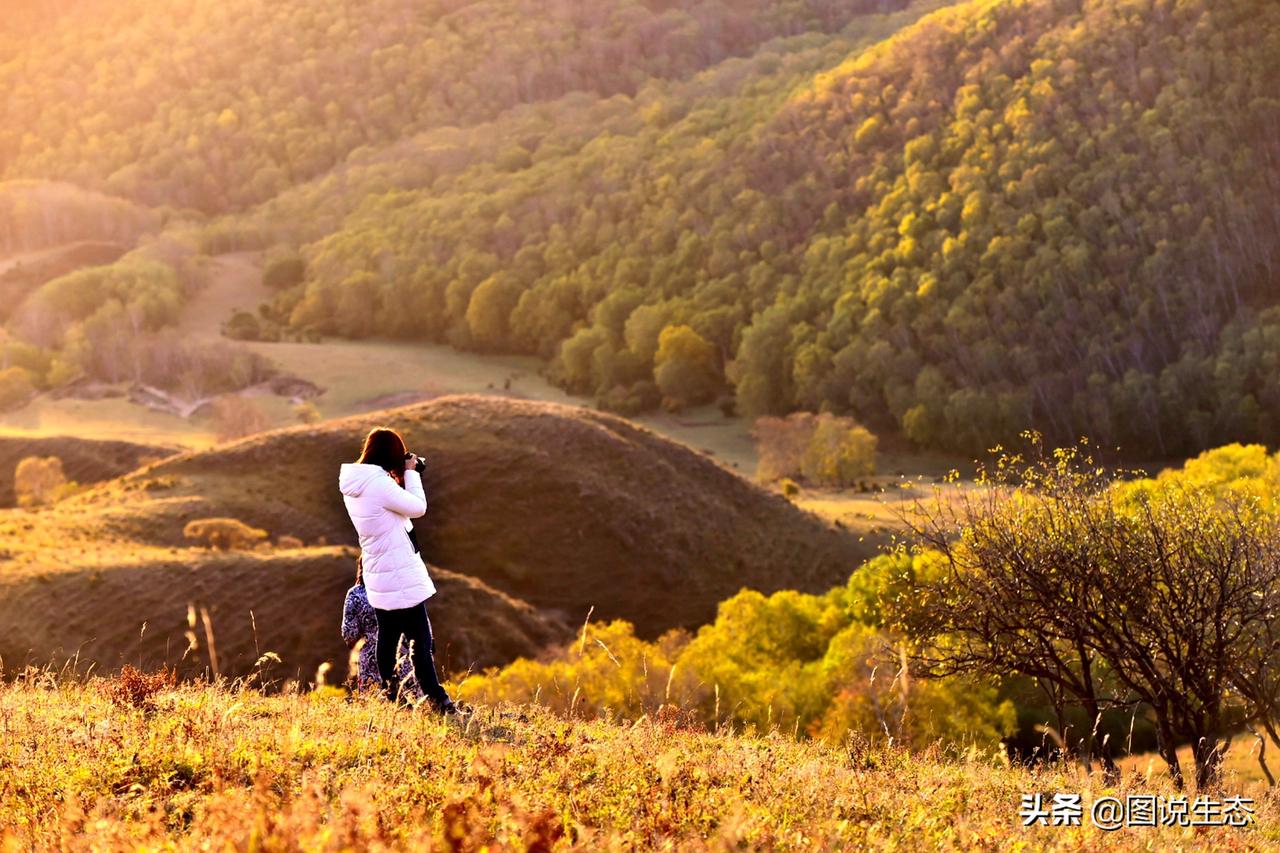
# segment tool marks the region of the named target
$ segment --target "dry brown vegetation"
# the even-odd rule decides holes
[[[247,550],[267,541],[268,535],[267,531],[249,526],[235,519],[227,518],[210,518],[188,522],[183,531],[184,538],[220,550]]]

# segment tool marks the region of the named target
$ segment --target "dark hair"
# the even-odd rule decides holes
[[[377,427],[370,430],[365,438],[360,455],[356,462],[377,465],[392,473],[403,470],[405,463],[406,445],[399,433],[387,427]]]
[[[355,584],[357,586],[363,586],[362,567],[362,555],[357,556]]]

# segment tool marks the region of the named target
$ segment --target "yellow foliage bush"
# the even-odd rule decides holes
[[[46,457],[27,457],[21,460],[16,467],[14,477],[14,487],[18,505],[27,508],[51,504],[73,492],[78,488],[78,484],[66,478],[61,460],[53,455]]]

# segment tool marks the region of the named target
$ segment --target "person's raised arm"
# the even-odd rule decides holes
[[[382,506],[387,509],[410,518],[422,517],[427,511],[427,503],[421,480],[421,475],[414,468],[407,468],[404,472],[404,487],[402,488],[389,477],[384,479],[379,489]]]

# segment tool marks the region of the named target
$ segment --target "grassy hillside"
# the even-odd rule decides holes
[[[28,563],[26,549],[7,549],[0,570],[0,657],[12,672],[31,660],[39,664],[76,659],[83,670],[92,663],[105,672],[129,664],[148,667],[171,666],[184,678],[210,673],[216,658],[218,672],[230,676],[248,675],[264,653],[274,652],[280,659],[263,667],[270,679],[313,681],[322,662],[334,664],[334,682],[347,676],[348,654],[339,633],[343,600],[354,579],[355,554],[350,548],[320,547],[225,553],[193,549],[149,549],[114,541],[97,545],[65,544]],[[469,577],[435,567],[432,572],[439,592],[431,616],[438,639],[437,663],[445,673],[502,664],[520,655],[534,655],[572,633],[564,624]],[[198,648],[188,654],[188,605],[196,607]],[[209,611],[213,640],[212,658],[200,610]],[[65,563],[52,572],[43,561],[61,550]]]
[[[111,703],[107,682],[59,685],[37,677],[32,683],[0,686],[0,710],[9,734],[0,743],[0,843],[25,848],[223,847],[274,849],[420,848],[479,849],[847,849],[906,850],[1043,849],[1265,849],[1280,840],[1273,799],[1260,799],[1256,822],[1245,828],[1132,828],[1109,834],[1089,827],[1021,827],[1017,812],[1022,793],[1081,792],[1087,809],[1095,797],[1143,792],[1172,795],[1170,788],[1136,777],[1119,789],[1106,789],[1071,770],[1007,768],[979,753],[964,758],[867,748],[855,742],[839,750],[770,734],[683,729],[676,714],[663,712],[633,724],[564,721],[535,708],[483,709],[465,728],[428,716],[394,711],[386,702],[344,701],[336,691],[266,698],[254,692],[195,686],[158,692],[145,710]],[[1260,789],[1231,780],[1223,792],[1260,796]]]
[[[421,523],[427,556],[441,566],[472,575],[540,606],[565,610],[578,617],[594,604],[601,616],[631,618],[650,632],[709,620],[717,602],[742,587],[823,589],[844,577],[869,549],[698,454],[618,418],[570,407],[486,397],[445,397],[414,406],[265,434],[212,450],[177,456],[121,481],[119,488],[132,491],[160,481],[166,485],[140,517],[121,509],[111,489],[89,494],[67,506],[93,511],[100,524],[154,544],[174,544],[184,516],[226,514],[274,531],[347,542],[353,539],[332,479],[339,463],[354,458],[360,437],[373,424],[388,423],[429,460],[424,482],[434,506]]]
[[[614,417],[564,406],[480,397],[446,397],[417,405],[272,432],[207,450],[183,452],[37,512],[0,512],[7,559],[0,563],[0,649],[8,657],[69,655],[84,640],[92,658],[112,667],[141,649],[149,659],[174,659],[186,646],[183,624],[188,601],[209,607],[219,623],[235,625],[238,673],[257,658],[244,627],[252,609],[259,629],[258,648],[283,653],[290,666],[343,658],[335,633],[342,597],[353,573],[354,554],[332,547],[355,542],[336,487],[338,465],[355,457],[362,436],[372,424],[392,424],[429,460],[425,482],[431,510],[418,524],[425,557],[458,580],[444,583],[433,613],[439,613],[442,649],[454,643],[456,666],[485,665],[533,654],[594,608],[597,619],[628,618],[649,638],[669,628],[710,622],[717,604],[745,586],[767,591],[790,588],[820,591],[843,581],[873,547],[749,483],[696,452]],[[295,536],[311,547],[225,554],[192,547],[182,536],[188,520],[231,516],[278,537]],[[84,603],[73,619],[48,619],[67,600]],[[143,620],[151,620],[146,637],[137,637]]]
[[[94,484],[129,473],[149,461],[154,461],[177,452],[178,448],[164,445],[88,439],[68,436],[48,437],[0,436],[0,508],[15,506],[14,475],[17,464],[25,458],[55,456],[61,460],[66,478],[82,485]]]

